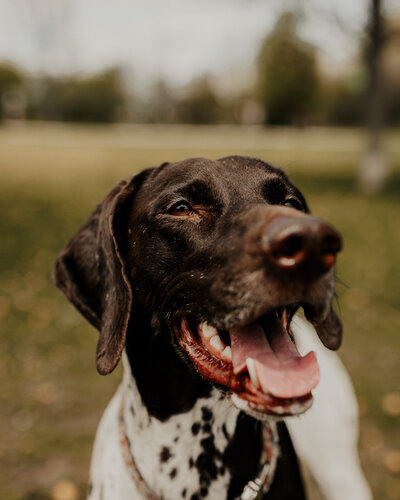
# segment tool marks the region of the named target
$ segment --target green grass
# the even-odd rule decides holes
[[[344,235],[345,248],[339,260],[338,274],[344,285],[338,285],[339,304],[345,327],[345,341],[340,353],[353,378],[361,407],[361,434],[360,449],[363,466],[377,499],[390,500],[400,497],[400,478],[388,469],[390,452],[400,450],[399,419],[384,410],[383,399],[388,393],[399,393],[400,313],[400,268],[399,264],[400,228],[398,220],[400,205],[400,132],[387,135],[386,142],[393,168],[390,182],[381,195],[366,197],[357,188],[356,175],[364,140],[361,131],[314,129],[299,131],[197,127],[78,127],[31,125],[26,127],[0,129],[0,316],[2,347],[0,353],[0,423],[2,434],[0,445],[0,499],[51,499],[51,487],[61,479],[71,479],[84,498],[91,448],[97,422],[120,377],[120,370],[108,377],[101,377],[95,372],[94,357],[97,334],[66,301],[51,283],[51,269],[57,253],[85,219],[89,212],[117,180],[148,166],[192,156],[218,157],[233,153],[254,155],[284,167],[306,195],[314,213],[332,222]]]

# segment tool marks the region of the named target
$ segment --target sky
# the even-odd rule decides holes
[[[355,56],[360,32],[365,24],[367,0],[224,0],[0,0],[0,60],[10,60],[32,73],[66,74],[71,73],[91,73],[107,67],[119,65],[127,69],[139,83],[162,78],[174,86],[184,85],[192,78],[205,73],[223,73],[233,69],[247,71],[253,64],[262,39],[271,30],[280,12],[302,4],[306,12],[301,29],[302,36],[318,48],[322,64],[327,70],[336,71]],[[400,8],[400,0],[387,0],[389,9]]]

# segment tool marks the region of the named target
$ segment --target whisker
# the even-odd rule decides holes
[[[339,298],[337,293],[336,292],[334,293],[335,303],[336,305],[340,316],[342,316],[342,312],[340,303]]]
[[[336,276],[336,284],[337,284],[344,287],[348,289],[352,287],[351,286],[344,282],[340,277]]]

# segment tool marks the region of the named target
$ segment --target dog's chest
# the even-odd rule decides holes
[[[215,389],[209,398],[200,398],[189,412],[173,416],[163,423],[149,415],[146,408],[142,405],[132,378],[125,393],[124,420],[130,451],[145,483],[150,486],[157,498],[170,499],[186,498],[193,500],[203,498],[225,498],[231,479],[231,473],[226,464],[226,454],[235,431],[239,412]]]

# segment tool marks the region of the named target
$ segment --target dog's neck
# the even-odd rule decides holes
[[[124,423],[132,456],[146,483],[151,486],[157,498],[200,498],[209,492],[211,498],[234,498],[240,495],[245,485],[258,473],[262,449],[262,424],[234,407],[228,398],[191,370],[162,335],[154,337],[148,334],[136,335],[132,343],[128,341],[124,361],[125,370],[123,383],[124,399]]]
[[[214,388],[209,397],[198,399],[190,411],[172,416],[164,422],[150,415],[141,398],[135,380],[131,374],[129,364],[125,362],[123,417],[131,453],[138,469],[147,485],[151,485],[152,490],[157,498],[198,498],[191,495],[204,495],[207,491],[211,498],[224,498],[230,486],[232,479],[229,467],[229,455],[232,451],[240,413]]]
[[[212,385],[198,375],[182,358],[171,344],[167,332],[161,333],[148,326],[143,328],[137,328],[128,332],[126,347],[126,352],[135,381],[143,404],[146,408],[150,416],[166,422],[171,416],[190,411],[200,397],[210,397]]]

